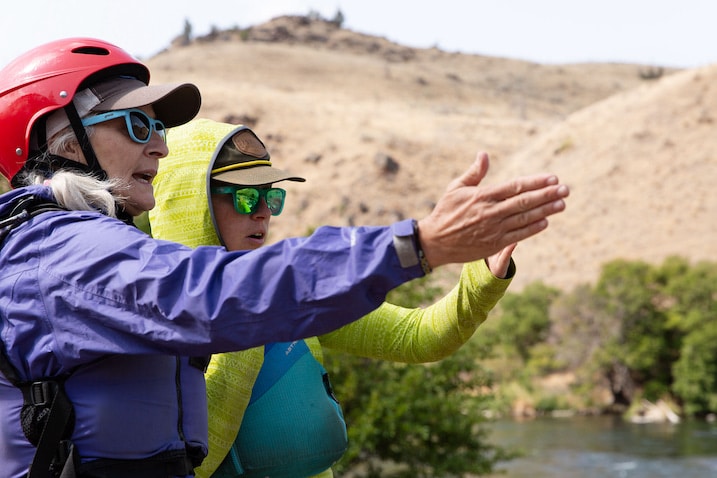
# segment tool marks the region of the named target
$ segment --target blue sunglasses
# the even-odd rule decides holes
[[[133,108],[124,110],[111,111],[82,119],[83,126],[89,126],[119,118],[124,118],[126,127],[129,135],[132,140],[138,143],[144,144],[149,142],[153,131],[156,131],[161,138],[166,142],[166,129],[163,123],[159,120],[152,118],[142,110]]]

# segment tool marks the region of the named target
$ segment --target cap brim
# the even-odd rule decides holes
[[[274,183],[287,180],[289,181],[304,182],[304,178],[291,175],[290,173],[268,166],[256,166],[256,167],[226,171],[212,175],[211,179],[237,185],[256,186]]]
[[[190,83],[175,83],[145,86],[123,92],[115,96],[103,99],[97,109],[107,111],[141,107],[142,106],[152,105],[157,119],[163,122],[167,129],[187,123],[197,115],[201,106],[201,96],[198,88]]]

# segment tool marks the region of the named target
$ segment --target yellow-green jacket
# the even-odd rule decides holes
[[[515,270],[512,264],[508,279],[496,279],[482,260],[464,265],[458,284],[443,298],[427,308],[409,309],[386,303],[359,320],[323,336],[305,340],[317,360],[322,361],[322,347],[373,358],[410,363],[422,363],[440,360],[450,355],[469,339],[507,289]],[[161,160],[159,173],[154,182],[157,204],[149,215],[152,234],[156,238],[179,242],[192,247],[221,244],[215,230],[208,198],[208,170],[218,144],[238,126],[200,119],[170,130],[168,134],[169,156]],[[209,477],[220,465],[236,437],[252,392],[252,388],[263,362],[263,346],[245,351],[213,355],[206,375],[209,415],[209,454],[197,472],[197,477]],[[319,476],[331,477],[331,471],[327,470]]]

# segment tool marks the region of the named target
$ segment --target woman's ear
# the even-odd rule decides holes
[[[65,158],[86,164],[85,158],[81,148],[78,141],[74,140],[72,141],[68,141],[64,143],[61,153]]]

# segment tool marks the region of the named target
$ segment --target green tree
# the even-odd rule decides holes
[[[467,345],[451,357],[432,364],[400,364],[368,359],[327,351],[326,365],[345,414],[348,428],[349,449],[336,466],[337,473],[349,469],[358,476],[371,477],[461,477],[467,474],[484,475],[491,472],[497,462],[512,457],[507,452],[488,443],[486,433],[480,426],[484,419],[481,413],[490,397],[477,391],[488,384],[487,375],[476,367],[474,356]]]
[[[705,324],[717,315],[717,264],[704,262],[691,266],[684,258],[672,257],[665,260],[659,271],[664,283],[664,296],[663,301],[668,304],[671,324],[686,334],[701,330]]]
[[[706,323],[704,329],[698,332],[693,332],[685,337],[680,357],[674,365],[675,382],[673,388],[676,395],[681,399],[685,413],[689,415],[702,415],[717,412],[717,325],[713,319],[710,323]]]
[[[613,341],[606,344],[605,353],[602,360],[608,370],[608,377],[614,385],[616,380],[625,380],[624,371],[629,372],[630,379],[643,388],[647,399],[655,399],[668,391],[672,382],[671,365],[674,359],[673,349],[680,336],[669,324],[665,306],[661,302],[663,277],[653,266],[641,261],[616,260],[604,265],[600,278],[596,286],[596,293],[601,300],[605,313],[617,320],[619,328]]]
[[[615,318],[604,312],[603,302],[588,284],[578,285],[571,293],[565,293],[556,299],[551,308],[551,329],[549,341],[554,344],[556,352],[556,360],[562,363],[567,367],[574,370],[585,366],[589,367],[594,361],[595,357],[606,344],[614,340],[619,330],[619,323]]]
[[[717,412],[717,320],[717,264],[702,262],[691,267],[684,258],[673,257],[666,260],[660,270],[665,279],[665,296],[664,301],[670,305],[669,310],[670,321],[681,333],[683,337],[674,361],[673,372],[674,379],[673,392],[682,402],[684,410],[688,415],[701,415]]]
[[[540,282],[536,282],[527,286],[521,294],[507,293],[500,302],[500,318],[497,328],[502,343],[515,349],[525,363],[529,360],[532,347],[546,340],[550,330],[550,316],[549,312],[551,304],[560,295],[558,290],[547,286]]]

